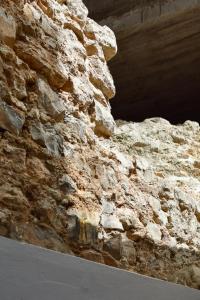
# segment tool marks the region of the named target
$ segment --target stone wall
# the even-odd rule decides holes
[[[80,237],[81,242],[90,238],[84,234],[84,221],[79,221],[80,232],[70,229],[70,220],[76,220],[67,212],[70,207],[85,211],[99,211],[99,201],[103,192],[95,170],[104,166],[102,153],[103,148],[99,146],[99,137],[107,138],[114,133],[115,123],[110,112],[109,99],[115,95],[115,87],[106,62],[116,54],[116,41],[113,32],[107,27],[102,27],[87,17],[88,11],[81,1],[56,1],[52,0],[26,1],[15,1],[7,0],[0,4],[0,161],[0,233],[6,236],[62,251],[69,251],[69,241],[72,234],[74,241]],[[96,240],[96,228],[92,237]]]
[[[17,1],[5,0],[0,6],[0,167],[0,234],[4,236],[79,256],[99,262],[199,288],[200,210],[199,205],[200,169],[199,154],[199,124],[190,121],[181,126],[174,126],[162,119],[152,119],[140,124],[124,123],[120,122],[116,125],[110,112],[109,99],[115,95],[115,87],[106,62],[116,54],[116,41],[113,32],[107,27],[102,27],[87,17],[88,12],[81,0],[55,1],[57,0]]]

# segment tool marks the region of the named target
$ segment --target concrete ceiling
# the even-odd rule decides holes
[[[114,78],[117,89],[117,95],[112,101],[113,115],[117,118],[136,121],[140,121],[148,117],[154,117],[158,116],[163,117],[174,123],[184,122],[187,119],[200,121],[200,116],[199,112],[200,106],[200,12],[200,1],[196,0],[187,1],[183,0],[165,1],[161,0],[147,1],[131,1],[121,0],[103,1],[97,2],[93,0],[86,0],[92,16],[102,24],[108,24],[115,32],[117,37],[119,50],[117,56],[110,62],[110,68]]]

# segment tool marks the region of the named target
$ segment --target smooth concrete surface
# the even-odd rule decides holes
[[[24,244],[4,238],[0,238],[0,300],[85,300],[200,300],[200,291],[154,279],[91,262],[75,257],[40,248],[35,246]]]

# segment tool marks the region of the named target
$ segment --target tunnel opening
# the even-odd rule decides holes
[[[173,124],[178,124],[188,120],[200,122],[200,25],[200,4],[192,0],[161,0],[143,1],[127,0],[119,1],[113,0],[109,2],[106,0],[97,3],[92,0],[85,0],[91,12],[91,16],[103,25],[107,25],[113,29],[116,35],[118,46],[118,53],[115,58],[110,61],[109,65],[116,87],[116,96],[111,101],[112,113],[115,119],[120,119],[129,121],[140,122],[147,118],[158,117],[165,118]]]

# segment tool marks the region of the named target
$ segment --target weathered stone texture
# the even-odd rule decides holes
[[[181,126],[174,126],[162,119],[147,120],[143,123],[119,123],[117,127],[110,112],[109,99],[116,93],[113,81],[106,63],[116,52],[116,42],[113,33],[106,27],[102,27],[86,17],[88,12],[82,1],[58,1],[54,0],[18,1],[4,0],[1,4],[0,22],[10,23],[14,26],[1,26],[0,33],[0,234],[12,238],[43,246],[52,249],[77,255],[103,263],[132,270],[152,276],[183,283],[198,288],[199,268],[200,231],[199,180],[200,173],[199,150],[199,124],[188,121]]]

